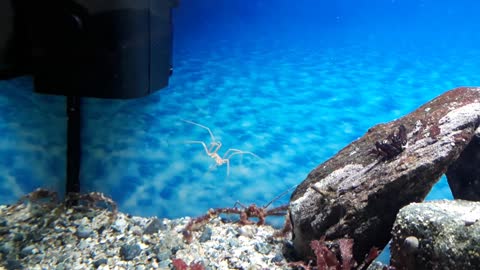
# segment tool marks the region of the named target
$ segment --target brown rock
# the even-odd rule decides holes
[[[291,195],[290,212],[294,235],[293,242],[296,250],[300,256],[306,256],[310,254],[309,242],[324,235],[328,241],[347,237],[354,239],[354,256],[357,261],[362,261],[364,256],[373,246],[381,248],[388,242],[395,217],[400,208],[412,202],[422,201],[431,188],[446,171],[470,142],[480,122],[480,88],[470,88],[464,87],[449,91],[422,106],[413,112],[397,120],[370,128],[365,135],[344,148],[333,157],[313,170]]]
[[[447,179],[453,195],[455,199],[459,199],[475,201],[480,201],[480,129],[477,129],[476,134],[461,154],[459,158],[449,167],[446,173]]]

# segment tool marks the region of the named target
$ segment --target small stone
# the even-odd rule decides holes
[[[271,260],[272,263],[277,263],[281,262],[284,258],[284,256],[280,253],[276,253],[276,254]]]
[[[0,218],[0,227],[6,227],[8,223],[7,220],[8,219]]]
[[[34,264],[38,264],[42,261],[44,260],[45,256],[45,255],[41,253],[36,253],[39,252],[38,249],[36,249],[34,250],[35,254],[32,258],[29,258],[29,262]]]
[[[252,227],[239,227],[238,231],[237,229],[239,235],[242,236],[249,238],[253,238],[254,237],[254,233],[252,229]]]
[[[419,245],[419,241],[417,237],[413,236],[409,236],[404,240],[403,247],[406,252],[410,254],[411,254],[415,253],[418,249]]]
[[[167,226],[163,223],[157,218],[153,218],[147,225],[144,231],[144,234],[151,234],[156,233],[161,230],[165,230]]]
[[[109,261],[105,258],[101,258],[99,259],[94,261],[93,264],[95,268],[97,268],[102,265],[105,264],[105,266],[108,262]]]
[[[5,242],[0,245],[0,253],[3,254],[8,254],[13,250],[13,246],[11,242]]]
[[[270,253],[271,249],[267,244],[259,242],[258,242],[256,243],[255,243],[254,247],[256,251],[260,253],[265,255],[266,254]]]
[[[98,270],[110,270],[110,267],[108,265],[104,264],[100,265],[97,269]],[[113,268],[116,269],[118,268]]]
[[[9,233],[9,229],[7,228],[0,228],[0,236],[3,235],[5,235]]]
[[[25,238],[24,234],[20,233],[15,233],[14,238],[13,236],[13,240],[19,242],[24,240]]]
[[[33,245],[29,245],[25,247],[20,251],[20,255],[22,258],[36,253],[36,247]]]
[[[173,246],[171,249],[172,254],[176,254],[177,252],[178,251],[182,249],[181,247],[177,246]]]
[[[20,261],[14,260],[7,260],[6,263],[5,269],[10,270],[19,270],[24,269]]]
[[[66,270],[67,268],[63,262],[60,262],[60,264],[59,262],[55,268],[55,270]]]
[[[101,226],[97,229],[97,233],[100,235],[103,234],[104,230],[105,232],[106,227],[105,226]]]
[[[140,264],[136,266],[135,269],[136,270],[145,270],[146,269],[145,265],[141,264]]]
[[[90,244],[84,240],[83,239],[77,244],[77,248],[80,250],[84,250],[89,248],[90,246]]]
[[[128,225],[127,221],[123,218],[118,218],[111,227],[112,227],[113,230],[122,233],[124,233]]]
[[[238,240],[236,239],[238,238],[230,238],[232,239],[228,239],[227,241],[230,247],[232,248],[236,248],[240,246],[240,244]]]
[[[164,250],[160,252],[157,255],[158,262],[159,261],[163,261],[169,259],[171,257],[172,253],[170,250]]]
[[[133,228],[131,228],[131,232],[133,235],[140,236],[143,234],[143,230],[138,226],[133,226]]]
[[[68,254],[60,254],[57,260],[57,261],[61,262],[65,262],[69,261],[70,258]]]
[[[27,238],[33,242],[39,242],[44,239],[42,238],[44,237],[41,233],[37,231],[32,231],[34,232],[30,232],[27,236]]]
[[[372,262],[368,268],[368,270],[382,270],[391,268],[389,266],[382,263],[378,261],[373,261],[375,262]]]
[[[227,227],[226,234],[227,235],[229,235],[238,236],[239,234],[237,231],[230,227],[228,229]]]
[[[83,225],[80,225],[77,229],[76,233],[77,237],[82,238],[88,238],[91,234],[93,232],[91,228],[87,226]]]
[[[120,255],[124,260],[129,261],[133,259],[141,253],[141,249],[139,245],[137,244],[130,245],[128,244],[124,244],[120,249]]]
[[[169,269],[171,268],[170,265],[172,261],[169,258],[168,260],[160,261],[158,264],[158,268],[163,269]]]
[[[201,243],[211,240],[212,234],[212,229],[210,227],[206,227],[203,231],[199,239],[199,242],[203,242]]]

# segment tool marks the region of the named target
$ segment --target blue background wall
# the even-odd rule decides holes
[[[146,98],[125,101],[115,100],[83,99],[83,118],[81,179],[84,191],[101,191],[113,197],[123,210],[133,214],[172,217],[202,214],[209,208],[231,206],[236,202],[264,204],[280,193],[301,182],[312,169],[365,132],[370,126],[398,118],[447,90],[462,85],[479,85],[480,55],[477,30],[479,26],[474,13],[478,6],[474,1],[374,1],[260,0],[247,2],[238,0],[184,0],[174,12],[175,34],[174,61],[175,71],[168,87]],[[22,195],[40,186],[63,192],[65,175],[66,125],[65,98],[34,94],[29,77],[0,82],[0,203],[12,203]],[[223,142],[220,154],[231,148],[254,152],[261,160],[249,155],[239,155],[231,158],[230,175],[226,175],[226,165],[217,168],[199,144],[188,144],[189,139],[210,142],[207,130],[181,120],[190,120],[211,128],[217,139]],[[432,198],[452,197],[443,179],[432,194]],[[287,202],[288,196],[277,202]]]

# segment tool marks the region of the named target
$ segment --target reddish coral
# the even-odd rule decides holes
[[[340,265],[340,263],[336,257],[336,256],[326,245],[324,240],[325,238],[323,237],[319,240],[315,240],[311,241],[310,245],[316,257],[317,267],[320,270],[336,270]]]
[[[177,270],[205,270],[205,268],[201,263],[197,262],[193,262],[189,265],[182,260],[183,259],[173,259],[172,262],[173,267]]]
[[[181,259],[173,259],[172,262],[173,267],[177,270],[186,270],[188,269],[188,265]]]
[[[340,239],[338,242],[342,260],[342,264],[341,269],[344,270],[348,270],[352,269],[355,262],[353,258],[352,249],[353,251],[353,239],[348,239],[344,238],[346,239]]]

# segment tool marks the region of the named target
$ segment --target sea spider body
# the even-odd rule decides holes
[[[210,147],[208,147],[204,141],[186,141],[186,143],[200,144],[203,146],[205,153],[215,161],[215,165],[218,167],[226,164],[227,168],[227,177],[230,173],[230,158],[236,155],[241,154],[239,155],[247,154],[251,155],[259,159],[261,159],[257,155],[251,152],[247,151],[243,151],[238,149],[230,148],[221,156],[218,153],[218,152],[222,146],[222,143],[216,139],[212,131],[206,126],[187,120],[181,120],[183,121],[197,126],[207,130],[210,136],[211,140]]]

